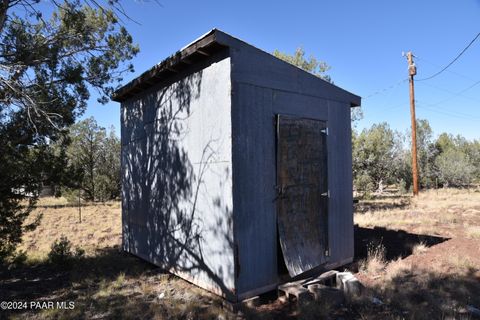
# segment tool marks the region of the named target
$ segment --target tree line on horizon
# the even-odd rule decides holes
[[[387,122],[381,122],[373,125],[358,132],[354,127],[352,131],[352,164],[354,189],[364,194],[369,194],[373,192],[382,192],[388,185],[396,185],[399,190],[404,193],[410,192],[412,184],[412,161],[410,145],[411,137],[409,131],[405,133],[392,130]],[[468,187],[471,183],[480,181],[480,140],[470,141],[460,135],[455,136],[444,132],[436,138],[427,119],[417,119],[417,159],[419,171],[419,186],[424,189],[442,187]],[[328,82],[333,83],[332,79],[328,73],[331,68],[326,62],[319,60],[313,56],[307,58],[303,47],[298,47],[292,55],[275,49],[273,55],[278,58],[296,66]],[[352,108],[351,113],[352,124],[364,117],[360,108]]]
[[[70,202],[76,202],[80,199],[84,201],[106,201],[120,198],[121,184],[121,174],[120,161],[121,143],[112,125],[108,131],[103,127],[99,126],[94,117],[90,117],[74,124],[69,128],[66,136],[51,145],[53,153],[59,155],[63,162],[62,169],[55,173],[63,176],[59,179],[45,179],[53,182],[48,185],[56,197],[63,196]]]
[[[352,166],[355,190],[367,194],[374,192],[382,192],[388,185],[394,185],[403,193],[411,192],[412,182],[412,158],[410,145],[411,141],[410,131],[403,133],[391,129],[387,122],[382,122],[360,131],[352,130]],[[442,133],[436,138],[427,119],[417,119],[417,160],[419,171],[419,185],[421,189],[428,189],[442,187],[467,187],[476,182],[480,181],[480,140],[469,140],[462,136]]]

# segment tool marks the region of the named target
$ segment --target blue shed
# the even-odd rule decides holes
[[[234,302],[274,289],[282,282],[312,270],[327,270],[352,262],[353,256],[352,172],[350,108],[360,105],[360,98],[221,31],[214,29],[116,91],[113,99],[121,103],[123,249]]]

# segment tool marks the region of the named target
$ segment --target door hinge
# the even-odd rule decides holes
[[[321,196],[330,198],[330,192],[328,189],[328,191],[321,194]]]
[[[321,129],[321,133],[322,133],[328,136],[329,132],[328,127],[327,128]]]
[[[330,255],[329,249],[326,249],[324,253],[325,256],[327,257],[331,256]]]

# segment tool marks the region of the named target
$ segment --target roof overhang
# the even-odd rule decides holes
[[[247,43],[223,32],[217,29],[213,29],[183,48],[174,54],[156,65],[114,92],[111,100],[122,102],[138,94],[159,83],[172,77],[193,65],[208,58],[221,51],[233,46],[245,45],[252,46]],[[361,98],[341,88],[337,87],[349,97],[350,107],[356,107],[361,105]]]
[[[213,29],[179,51],[156,65],[114,92],[112,100],[119,102],[124,101],[133,96],[145,90],[159,82],[168,78],[180,72],[201,60],[209,57],[228,46],[221,44],[217,41],[218,34],[216,29]]]

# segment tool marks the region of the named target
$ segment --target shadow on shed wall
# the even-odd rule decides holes
[[[204,69],[181,78],[171,84],[149,92],[144,98],[125,104],[122,108],[123,218],[123,235],[124,249],[164,268],[178,274],[199,285],[231,297],[234,286],[232,215],[232,201],[224,192],[231,190],[231,162],[223,161],[229,156],[223,154],[224,133],[215,131],[216,123],[208,126],[208,111],[218,107],[212,104],[216,98],[212,96],[221,84],[212,82],[211,74],[218,73],[218,68],[224,68],[221,63],[214,63]]]

